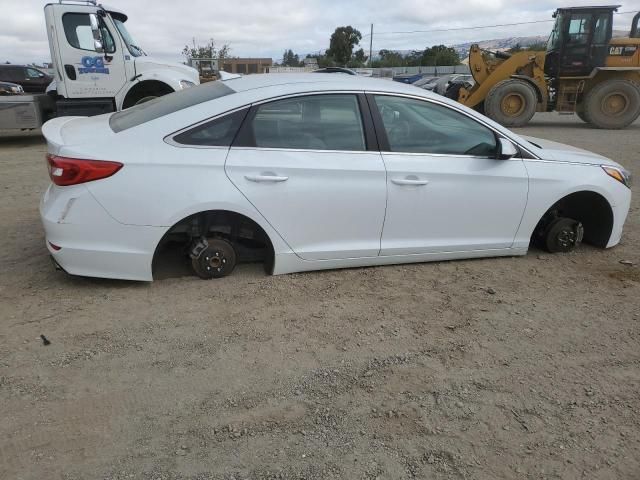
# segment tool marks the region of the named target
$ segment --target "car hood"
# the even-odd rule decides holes
[[[174,62],[168,62],[160,60],[150,56],[135,57],[136,74],[140,74],[150,70],[159,69],[169,69],[174,71],[183,75],[185,80],[191,81],[197,84],[199,83],[199,75],[197,70],[189,66]]]
[[[544,139],[527,136],[520,136],[526,141],[533,145],[534,152],[543,159],[561,162],[577,163],[591,165],[610,165],[620,167],[616,162],[601,155],[569,145]]]

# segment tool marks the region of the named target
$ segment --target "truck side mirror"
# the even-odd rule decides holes
[[[94,41],[94,48],[97,53],[104,53],[104,49],[102,35],[99,26],[98,16],[93,13],[89,14],[90,23]]]
[[[504,138],[500,138],[498,147],[499,151],[498,158],[502,160],[506,160],[514,157],[518,154],[518,150],[512,142]]]

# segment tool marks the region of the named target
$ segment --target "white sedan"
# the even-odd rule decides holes
[[[630,203],[630,176],[624,168],[608,158],[560,144],[521,137],[460,104],[402,83],[337,74],[307,75],[266,74],[212,82],[165,96],[124,111],[89,118],[63,117],[49,121],[42,127],[49,148],[48,163],[52,185],[45,191],[40,208],[48,249],[58,266],[73,275],[152,281],[154,264],[167,241],[185,245],[185,260],[201,278],[221,277],[232,272],[238,261],[263,260],[269,273],[278,274],[311,270],[483,257],[524,255],[533,242],[552,252],[569,251],[582,241],[604,248],[618,244]]]

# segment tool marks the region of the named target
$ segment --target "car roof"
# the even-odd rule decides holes
[[[327,73],[323,75],[314,75],[310,73],[294,74],[270,73],[266,74],[256,74],[225,80],[224,84],[238,92],[277,86],[284,87],[289,93],[309,91],[309,87],[313,84],[313,89],[317,91],[334,91],[338,89],[353,90],[372,90],[396,93],[416,93],[417,87],[410,85],[383,79],[353,75],[346,75],[339,73]]]

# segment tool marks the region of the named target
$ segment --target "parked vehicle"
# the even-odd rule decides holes
[[[263,260],[269,273],[278,274],[310,270],[481,257],[524,255],[533,241],[552,252],[568,252],[583,240],[601,248],[618,244],[631,200],[629,172],[610,159],[561,144],[520,137],[478,113],[444,97],[400,83],[345,75],[283,75],[257,75],[207,83],[124,111],[87,118],[55,118],[42,127],[49,148],[48,163],[52,183],[43,195],[40,209],[48,249],[59,266],[71,274],[148,281],[153,279],[153,264],[168,241],[182,244],[195,273],[204,278],[227,276],[246,255]]]
[[[452,99],[457,100],[459,95],[460,88],[466,88],[468,89],[473,87],[474,81],[473,77],[469,75],[464,75],[449,81],[444,95],[445,96]]]
[[[474,78],[468,74],[449,74],[441,77],[436,83],[432,91],[439,94],[444,96],[447,90],[452,82],[461,81],[467,81]]]
[[[317,69],[312,72],[313,73],[341,73],[351,75],[356,75],[358,74],[354,71],[350,69],[342,67],[325,67],[323,68]]]
[[[23,89],[20,85],[13,83],[8,82],[0,81],[0,95],[20,95],[24,93]]]
[[[413,83],[414,86],[422,88],[428,90],[432,90],[435,86],[436,82],[438,81],[440,77],[423,77],[423,78]]]
[[[421,79],[422,79],[425,74],[421,73],[416,73],[418,74],[413,74],[397,75],[393,77],[394,81],[408,84],[412,84]]]
[[[0,81],[4,81],[14,83],[19,85],[23,88],[24,92],[33,93],[44,93],[47,87],[53,80],[51,76],[34,67],[28,66],[8,64],[0,64]]]
[[[191,87],[199,83],[198,71],[182,64],[166,62],[149,57],[133,39],[126,27],[127,16],[123,12],[96,4],[95,0],[83,2],[68,0],[61,1],[44,6],[45,20],[54,72],[55,90],[49,92],[54,100],[39,98],[35,94],[29,101],[7,97],[0,99],[0,124],[19,129],[31,129],[40,127],[41,123],[52,116],[79,115],[92,115],[120,110],[162,95]]]
[[[633,17],[629,34],[625,37],[613,38],[613,18],[620,5],[560,7],[554,12],[555,23],[545,51],[495,52],[482,49],[475,43],[469,50],[469,65],[475,79],[474,87],[460,89],[458,101],[469,107],[483,111],[486,115],[505,126],[518,127],[527,124],[536,112],[557,112],[576,115],[585,122],[596,128],[621,129],[631,125],[640,115],[640,11]]]

